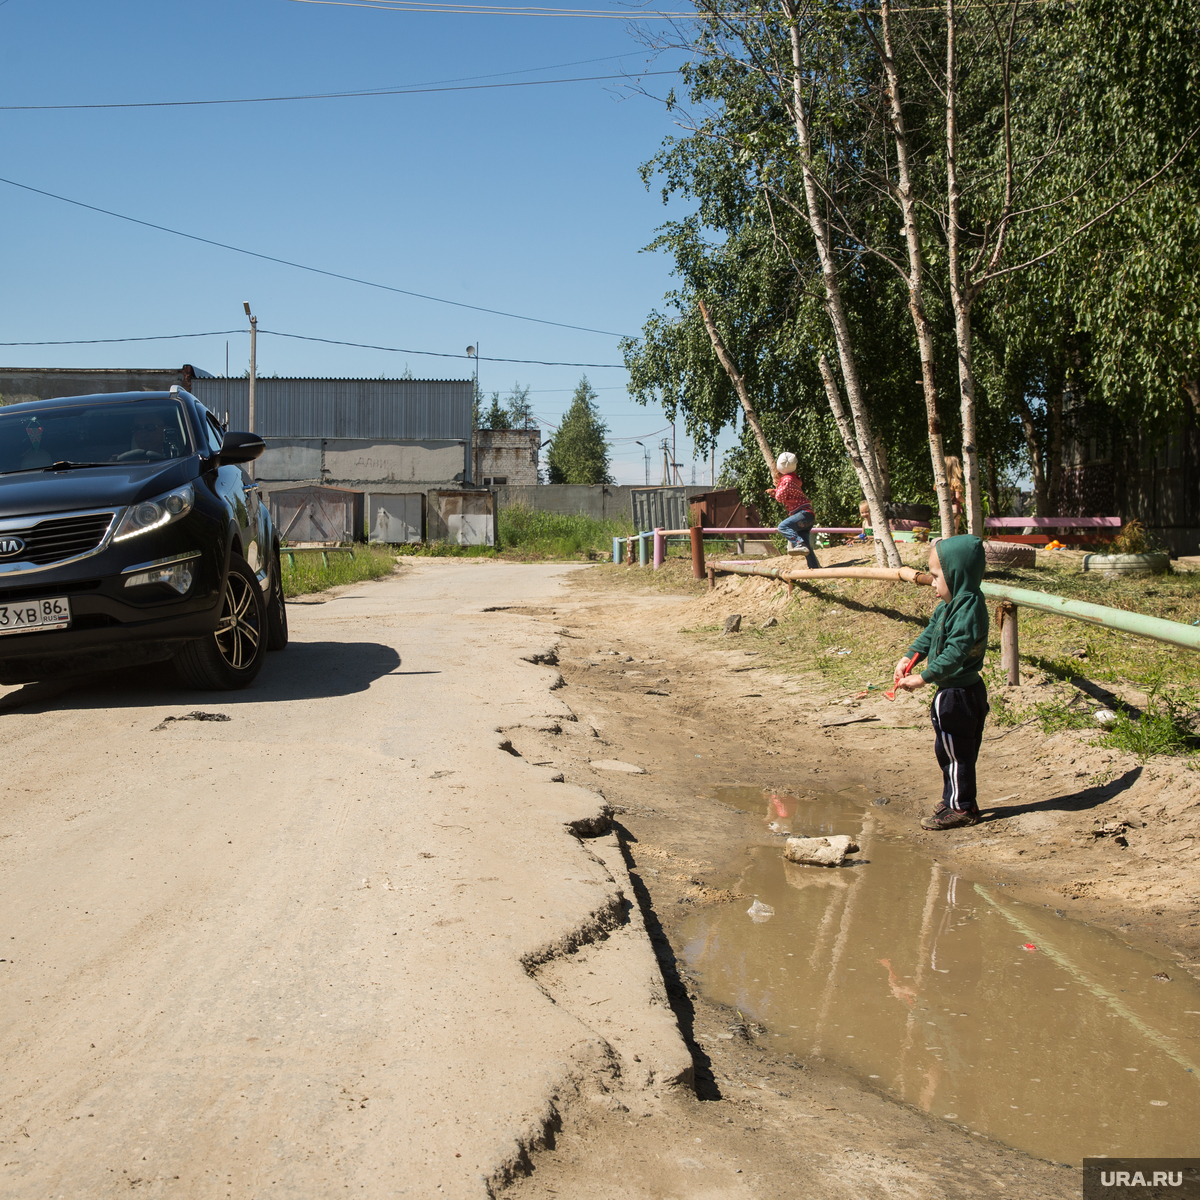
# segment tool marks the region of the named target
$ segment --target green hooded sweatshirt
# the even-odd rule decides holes
[[[982,541],[975,536],[963,535],[937,541],[936,552],[952,597],[937,606],[925,630],[909,648],[909,655],[915,653],[928,660],[921,678],[942,687],[969,687],[978,681],[987,646],[989,623],[987,603],[980,589],[985,569],[985,555]]]

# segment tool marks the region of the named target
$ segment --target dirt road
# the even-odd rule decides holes
[[[828,727],[828,700],[760,670],[739,642],[704,647],[680,629],[715,601],[597,589],[571,567],[425,559],[384,580],[292,606],[293,643],[245,695],[186,694],[166,671],[0,693],[0,722],[8,755],[0,861],[4,882],[0,953],[0,1142],[6,1196],[107,1197],[132,1190],[171,1197],[490,1196],[631,1200],[670,1198],[1065,1197],[1078,1194],[1078,1172],[1027,1156],[814,1056],[781,1053],[778,1035],[705,996],[681,961],[689,915],[736,899],[723,889],[731,857],[763,837],[760,821],[711,799],[712,784],[882,786],[852,728]],[[915,807],[898,796],[876,819],[911,822]],[[644,776],[611,769],[610,760],[645,764]]]
[[[656,1087],[687,1076],[692,1064],[675,1026],[614,839],[594,835],[604,826],[601,798],[505,751],[507,726],[569,730],[563,737],[591,737],[551,690],[559,676],[543,664],[552,628],[494,608],[552,601],[568,568],[456,563],[407,567],[391,579],[291,608],[293,642],[243,695],[186,693],[167,671],[140,671],[61,688],[6,689],[0,701],[6,768],[3,778],[0,1139],[5,1196],[94,1198],[129,1193],[174,1197],[483,1196],[508,1176],[569,1095],[619,1086]],[[606,931],[609,1036],[600,1037],[588,982],[575,986],[569,953]],[[557,963],[556,979],[539,984],[531,973],[537,963]]]

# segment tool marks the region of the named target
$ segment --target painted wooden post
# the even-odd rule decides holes
[[[998,607],[1001,638],[1001,665],[1006,674],[1008,684],[1014,686],[1020,685],[1018,625],[1018,607],[1010,601],[1003,601]]]
[[[705,562],[702,527],[693,525],[690,529],[693,575],[695,579],[700,580],[705,577]]]
[[[665,534],[661,528],[656,527],[653,533],[653,566],[655,570],[660,569],[665,559]]]

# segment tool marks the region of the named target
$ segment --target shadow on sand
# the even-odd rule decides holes
[[[0,713],[17,710],[28,713],[183,704],[194,706],[206,701],[224,706],[268,702],[299,702],[349,695],[367,690],[376,680],[390,674],[400,674],[401,657],[393,647],[373,642],[322,641],[318,642],[293,642],[282,652],[269,654],[258,679],[243,691],[205,692],[183,686],[168,662],[27,685],[0,698]]]
[[[1143,772],[1142,766],[1136,766],[1105,784],[1088,787],[1076,792],[1058,795],[1036,802],[982,810],[981,823],[1039,812],[1080,812],[1092,809],[1131,788]]]

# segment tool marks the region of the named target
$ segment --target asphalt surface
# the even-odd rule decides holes
[[[323,602],[291,606],[292,643],[244,694],[187,692],[167,669],[142,669],[62,686],[0,689],[0,740],[6,760],[0,790],[0,1181],[11,1200],[139,1194],[177,1197],[484,1196],[500,1185],[555,1121],[564,1096],[663,1087],[691,1066],[667,1009],[616,844],[603,836],[602,798],[508,752],[504,729],[561,725],[568,737],[594,736],[555,695],[553,606],[568,567],[426,561]],[[621,1038],[607,1037],[591,1017],[597,987],[618,1011]],[[575,950],[605,945],[588,966],[587,987],[569,979]],[[181,719],[196,710],[228,720]]]

